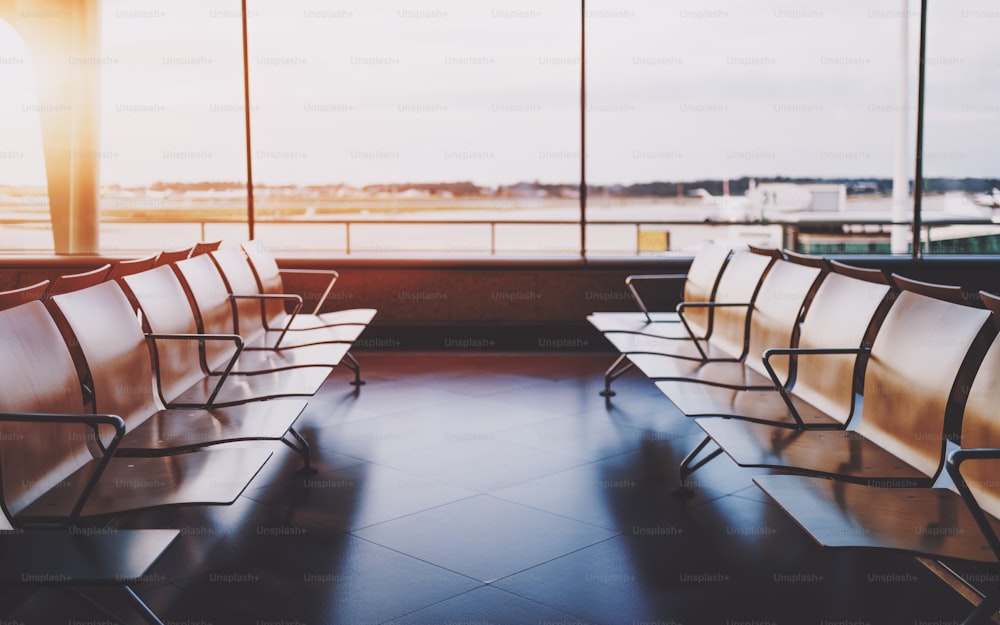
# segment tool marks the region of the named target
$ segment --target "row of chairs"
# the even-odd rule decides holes
[[[724,452],[740,466],[772,469],[753,480],[822,546],[888,549],[930,559],[970,561],[1000,567],[1000,480],[995,479],[1000,465],[1000,339],[997,333],[1000,298],[982,291],[974,301],[961,288],[932,284],[788,252],[728,249],[710,246],[694,258],[683,302],[674,314],[652,313],[642,304],[639,313],[595,313],[589,319],[621,353],[606,375],[605,396],[612,396],[611,382],[629,368],[639,368],[686,416],[694,417],[706,436],[681,463],[678,495],[693,496],[691,474]],[[1000,588],[986,595],[965,622],[986,622],[1000,607]]]
[[[0,361],[0,501],[0,583],[119,582],[129,602],[151,623],[160,622],[127,585],[140,578],[178,532],[159,530],[91,534],[74,530],[83,521],[113,519],[122,513],[185,504],[229,504],[235,501],[272,455],[268,448],[231,444],[248,441],[279,441],[300,454],[304,472],[313,473],[308,442],[294,428],[307,402],[341,361],[354,370],[353,385],[363,384],[358,363],[350,354],[351,345],[374,317],[376,310],[359,309],[322,313],[322,300],[313,312],[301,313],[302,297],[284,293],[281,272],[264,245],[254,240],[240,247],[225,247],[138,269],[134,263],[114,279],[96,279],[93,271],[52,282],[64,286],[0,311],[0,342],[6,347]],[[325,294],[332,288],[337,272],[312,272],[326,281]],[[46,544],[62,545],[53,553]]]

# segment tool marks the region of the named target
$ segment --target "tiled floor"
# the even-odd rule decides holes
[[[721,457],[694,475],[697,493],[693,500],[672,497],[679,461],[700,438],[695,424],[681,416],[650,382],[630,373],[616,383],[619,394],[608,405],[598,394],[608,354],[496,354],[458,353],[362,353],[368,385],[355,397],[346,372],[335,372],[299,421],[300,429],[314,445],[320,471],[315,477],[296,474],[297,457],[277,444],[270,462],[234,506],[135,514],[120,519],[119,527],[174,527],[183,533],[136,590],[169,625],[460,624],[599,624],[603,625],[917,623],[960,621],[970,606],[911,558],[886,554],[822,551],[750,482],[752,474]],[[14,597],[0,623],[105,623],[107,617],[76,600],[47,590]],[[115,604],[110,590],[97,589],[96,596]]]

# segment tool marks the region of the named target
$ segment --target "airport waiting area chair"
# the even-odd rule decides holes
[[[637,287],[641,283],[683,283],[682,302],[714,302],[719,281],[731,253],[730,248],[715,244],[707,244],[695,255],[686,274],[665,274],[631,275],[626,277],[625,284],[640,312],[594,312],[587,317],[588,322],[599,332],[629,332],[666,338],[689,339],[690,335],[682,324],[677,311],[663,312],[652,312]],[[694,335],[700,338],[708,338],[711,332],[712,308],[691,308],[686,311],[686,320]]]
[[[608,332],[603,335],[621,353],[605,373],[605,388],[601,393],[604,397],[614,396],[611,383],[633,367],[656,369],[659,363],[677,359],[684,359],[701,363],[712,361],[738,361],[744,356],[747,344],[747,328],[750,311],[763,278],[774,262],[773,258],[741,250],[732,254],[720,278],[715,301],[683,303],[677,305],[681,320],[691,337],[688,341],[674,341],[627,332]],[[686,315],[689,309],[712,309],[712,332],[708,339],[698,338],[687,322]]]
[[[993,572],[1000,571],[1000,487],[996,478],[1000,463],[1000,421],[997,417],[997,407],[1000,396],[1000,341],[999,337],[993,341],[980,364],[968,392],[961,419],[960,446],[949,452],[944,467],[953,485],[933,488],[911,487],[887,489],[873,485],[853,484],[807,476],[785,475],[758,476],[753,480],[822,547],[884,550],[951,562],[966,561],[986,564]],[[1000,588],[995,588],[984,596],[962,623],[988,623],[1000,607]],[[985,299],[996,298],[984,293]]]
[[[315,290],[321,294],[312,310],[307,312],[301,311],[290,320],[284,306],[279,300],[265,300],[265,325],[268,330],[280,330],[287,327],[289,331],[311,330],[316,328],[346,325],[359,325],[366,326],[371,323],[377,313],[375,309],[359,308],[330,311],[325,309],[335,284],[339,278],[339,273],[333,270],[299,270],[280,269],[274,257],[264,243],[259,240],[253,240],[242,244],[242,248],[251,266],[260,293],[270,295],[278,295],[290,292],[285,289],[284,276],[292,276],[314,280],[319,287]]]

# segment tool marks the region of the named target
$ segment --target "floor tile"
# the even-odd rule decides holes
[[[390,625],[440,625],[444,624],[511,625],[538,624],[553,625],[591,625],[585,621],[571,615],[490,586],[484,586],[416,612],[395,621]]]
[[[358,536],[420,559],[486,582],[509,575],[604,540],[614,535],[612,531],[497,499],[489,496],[480,495],[400,519],[365,528],[355,532]]]
[[[338,471],[302,477],[296,480],[277,483],[248,492],[247,497],[288,511],[293,516],[305,516],[321,526],[347,530],[356,529],[408,515],[475,495],[475,493],[450,484],[370,463],[363,463]]]

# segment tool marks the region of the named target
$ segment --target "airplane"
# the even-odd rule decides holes
[[[976,204],[991,208],[1000,208],[1000,189],[994,187],[990,193],[977,194],[972,197],[972,201]]]
[[[727,221],[745,221],[775,217],[779,214],[809,210],[813,200],[812,193],[808,188],[792,183],[762,183],[758,185],[752,179],[746,194],[742,196],[731,196],[724,192],[723,196],[714,196],[704,188],[692,190],[689,195],[701,198],[705,204],[714,205],[718,218]],[[727,192],[729,185],[724,185]]]

